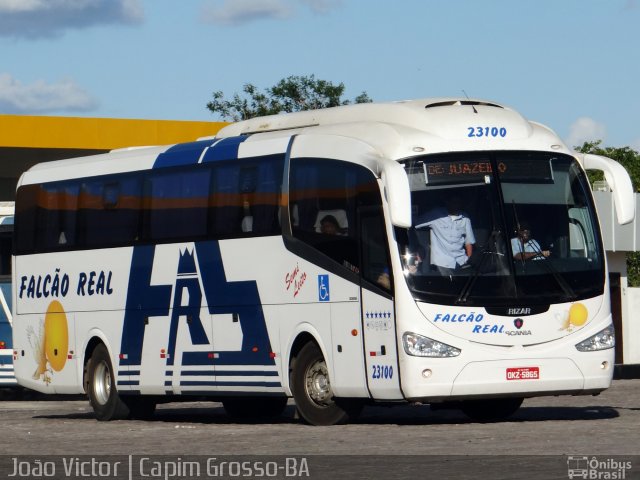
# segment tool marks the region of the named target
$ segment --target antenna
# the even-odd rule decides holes
[[[467,100],[471,100],[470,99],[465,90],[463,88],[462,91],[463,93],[467,99]],[[468,103],[471,105],[474,112],[475,113],[477,114],[478,112],[475,107],[471,102]]]

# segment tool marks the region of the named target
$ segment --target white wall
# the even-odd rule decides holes
[[[615,252],[607,251],[607,258],[608,270],[611,272],[618,272],[622,275],[620,279],[621,289],[622,332],[616,332],[618,339],[622,338],[623,348],[623,364],[640,364],[640,288],[628,287],[626,263],[626,252]]]
[[[623,352],[623,356],[624,364],[640,364],[640,288],[634,288],[628,287],[622,290],[626,290],[626,294],[623,293]]]

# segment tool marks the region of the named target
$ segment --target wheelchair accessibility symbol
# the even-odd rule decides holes
[[[323,275],[318,275],[318,297],[320,302],[326,302],[330,301],[329,280],[329,274]]]

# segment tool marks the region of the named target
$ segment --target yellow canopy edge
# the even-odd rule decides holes
[[[157,120],[70,117],[0,115],[0,147],[53,148],[78,149],[110,149],[134,146],[164,145],[191,141],[195,141],[198,137],[212,136],[228,123],[222,122]]]

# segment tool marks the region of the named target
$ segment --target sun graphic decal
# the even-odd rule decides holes
[[[51,381],[51,377],[54,371],[58,372],[62,370],[66,364],[69,338],[67,317],[63,307],[59,301],[54,300],[48,306],[44,321],[41,320],[37,329],[32,326],[27,327],[27,336],[33,352],[37,365],[36,369],[33,375],[34,380],[41,379],[48,385]]]
[[[581,303],[576,303],[570,306],[569,311],[565,311],[563,315],[557,315],[556,318],[559,318],[562,324],[560,330],[572,331],[576,327],[578,328],[584,326],[588,319],[588,309]]]

